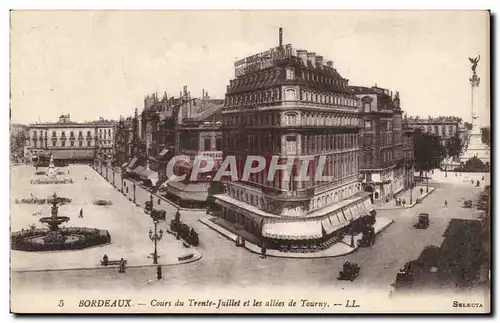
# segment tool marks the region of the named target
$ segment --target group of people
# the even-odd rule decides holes
[[[399,198],[395,198],[396,205],[398,206],[402,206],[404,207],[406,203],[406,200],[404,199]]]

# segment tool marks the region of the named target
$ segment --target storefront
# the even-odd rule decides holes
[[[334,243],[339,241],[349,232],[357,233],[362,231],[365,227],[373,224],[375,220],[375,213],[368,194],[363,193],[352,198],[311,213],[304,217],[285,217],[268,213],[254,206],[250,206],[225,194],[215,195],[216,201],[221,207],[220,217],[261,239],[269,248],[292,250],[296,248],[326,249]]]

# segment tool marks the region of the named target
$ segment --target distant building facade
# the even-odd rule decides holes
[[[45,153],[49,152],[53,155],[54,160],[68,162],[89,162],[100,155],[109,156],[113,155],[114,145],[114,130],[115,122],[102,119],[97,121],[81,123],[72,122],[69,114],[59,116],[59,121],[54,123],[37,123],[29,125],[29,145],[28,149],[31,159],[36,159],[39,153]]]
[[[417,117],[408,117],[408,123],[409,127],[416,129],[420,129],[422,132],[432,134],[440,137],[443,146],[447,140],[455,136],[460,136],[464,132],[461,126],[462,119],[457,117],[442,117],[432,118],[430,117],[426,119]]]
[[[410,137],[403,135],[402,111],[400,105],[400,100],[398,91],[394,97],[389,90],[375,87],[350,86],[358,98],[362,128],[361,132],[363,156],[360,168],[364,190],[371,193],[373,200],[392,198],[411,184],[414,179],[408,179],[408,173],[414,174],[407,169],[412,163],[412,155],[410,151],[413,147]]]
[[[27,148],[29,145],[29,126],[20,124],[14,123],[10,125],[10,148],[11,160],[15,162],[19,162],[23,160],[28,157],[27,154]]]

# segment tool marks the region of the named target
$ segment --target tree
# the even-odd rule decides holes
[[[438,136],[429,133],[417,132],[415,139],[414,153],[415,159],[415,167],[420,173],[438,168],[446,154],[445,149],[441,144]]]
[[[482,142],[488,146],[489,147],[491,147],[491,129],[488,125],[488,127],[485,127],[481,128],[481,132]]]
[[[470,131],[471,129],[472,131],[472,123],[466,122],[465,121],[464,125],[466,129]]]
[[[445,148],[446,150],[446,155],[449,157],[455,158],[459,158],[462,153],[463,148],[463,144],[458,134],[455,134],[453,137],[449,138],[446,142]]]

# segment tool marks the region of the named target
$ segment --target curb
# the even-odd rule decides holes
[[[110,266],[106,267],[100,266],[98,267],[88,267],[76,268],[46,269],[24,270],[12,270],[13,273],[22,273],[43,272],[69,271],[88,270],[96,270],[117,269],[119,266]],[[144,268],[161,266],[163,267],[170,266],[174,266],[186,264],[194,262],[199,260],[203,258],[203,254],[197,251],[199,257],[190,259],[182,262],[163,264],[136,265],[131,265],[126,267],[127,269],[134,268]]]
[[[410,209],[414,207],[420,203],[414,203],[410,206],[404,207],[385,208],[373,208],[377,211],[394,210],[401,210]],[[419,199],[422,201],[437,189],[434,186],[431,190],[422,197]]]
[[[332,258],[344,256],[352,253],[358,250],[361,246],[357,246],[354,248],[352,248],[347,252],[329,256],[305,256],[311,254],[303,254],[304,256],[300,256],[296,257],[283,255],[275,255],[266,253],[266,257],[282,258],[293,259],[319,259]],[[224,231],[228,231],[232,235],[237,235],[230,231],[214,223],[210,219],[204,218],[197,220],[204,224],[208,227],[214,230],[235,243],[235,240],[231,237]],[[260,248],[246,241],[244,248],[249,251],[255,254],[261,255]],[[376,234],[377,235],[381,233],[388,227],[394,223],[394,219],[390,219],[390,221],[379,230]],[[249,248],[247,244],[258,250],[256,251]],[[239,247],[234,246],[238,249]]]
[[[169,204],[173,207],[180,210],[180,211],[195,212],[205,212],[205,209],[200,209],[182,208],[178,206],[178,205],[162,196],[158,195],[155,193],[153,193],[153,197],[154,196]],[[121,192],[119,188],[112,184],[112,182],[107,180],[105,177],[96,170],[95,170],[97,174],[98,174],[107,182],[113,187],[123,194],[123,195],[127,197],[127,193]],[[142,186],[136,183],[138,182],[128,179],[123,179],[122,177],[122,180],[127,180],[131,182],[135,182],[137,186],[141,187]],[[133,199],[129,197],[129,201],[133,201]]]

